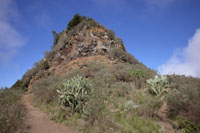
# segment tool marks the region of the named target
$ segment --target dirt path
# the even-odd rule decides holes
[[[169,120],[167,116],[167,112],[168,108],[166,103],[165,102],[158,112],[158,115],[161,120],[160,122],[159,120],[159,124],[164,128],[164,132],[167,133],[175,133],[175,131],[171,125],[170,126]]]
[[[32,98],[32,94],[26,94],[25,96],[24,94],[22,101],[25,107],[27,112],[26,113],[26,118],[25,122],[29,125],[30,125],[30,129],[29,132],[32,133],[79,133],[74,131],[71,128],[67,127],[62,124],[56,123],[50,120],[45,113],[42,112],[37,108],[33,106]]]

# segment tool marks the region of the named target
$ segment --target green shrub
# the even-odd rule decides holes
[[[156,116],[158,110],[159,110],[163,103],[160,99],[160,98],[155,97],[151,95],[148,95],[144,93],[139,90],[134,90],[133,94],[132,95],[132,99],[134,102],[134,103],[138,105],[138,109],[137,107],[135,113],[140,116],[151,118]]]
[[[189,95],[191,93],[186,93],[186,91],[174,89],[174,90],[169,93],[166,97],[167,103],[169,106],[169,110],[168,115],[169,113],[170,118],[174,118],[178,115],[186,117],[189,120],[198,124],[200,123],[199,115],[200,113],[200,104],[198,99],[196,99],[196,97]],[[191,88],[190,91],[194,92]],[[198,95],[198,94],[199,93],[195,94]]]
[[[116,39],[115,38],[115,34],[113,30],[107,30],[108,38],[112,40]]]
[[[46,78],[42,78],[34,83],[33,82],[32,89],[32,90],[34,94],[35,100],[39,103],[45,103],[43,104],[49,103],[53,101],[56,101],[58,97],[58,95],[56,91],[57,90],[59,85],[61,81],[61,78],[60,78],[56,76],[50,76]]]
[[[25,113],[24,112],[24,108],[20,103],[20,98],[23,92],[21,90],[11,89],[6,89],[1,92],[0,93],[0,132],[3,133],[10,133],[17,132],[17,131],[22,133],[25,132],[25,125],[23,120],[24,120]]]
[[[70,21],[69,21],[68,25],[67,30],[71,30],[71,29],[79,24],[82,20],[86,20],[86,16],[80,16],[79,14],[75,14],[72,20]]]
[[[77,112],[84,113],[85,105],[86,103],[89,99],[92,92],[91,86],[90,85],[86,79],[81,77],[78,75],[77,75],[68,80],[64,80],[61,85],[60,90],[57,90],[59,94],[59,102],[62,106],[66,107],[70,107],[73,112]]]
[[[180,110],[185,110],[183,109],[187,108],[188,100],[190,100],[186,97],[184,96],[186,95],[181,92],[175,89],[172,91],[166,96],[167,102],[170,108],[169,116],[174,117],[177,115],[178,115],[178,114]]]
[[[131,55],[125,51],[120,48],[113,48],[109,53],[108,57],[112,59],[114,59],[118,61],[126,62],[132,64],[137,64],[140,63],[136,60],[138,59],[136,59]]]
[[[100,69],[99,71],[95,73],[94,78],[96,81],[94,82],[98,82],[98,83],[103,85],[105,87],[110,87],[115,81],[116,83],[116,78],[113,74],[113,70],[112,70],[108,68],[103,68],[105,69]]]
[[[75,69],[74,69],[67,73],[67,76],[66,74],[65,79],[70,79],[75,76],[80,75],[78,76],[85,77],[86,75],[86,73],[84,72],[79,68]]]
[[[98,72],[106,67],[106,64],[99,61],[86,61],[84,64],[84,66],[86,66],[89,72],[93,73],[97,73]]]
[[[133,66],[127,63],[120,63],[115,65],[115,70],[113,72],[114,77],[115,76],[118,81],[128,82],[133,80],[133,79],[129,73],[133,68]]]
[[[137,79],[141,79],[146,77],[145,73],[143,71],[139,70],[132,70],[131,72],[130,70],[130,75]]]
[[[87,115],[85,116],[87,116],[86,120],[88,121],[91,126],[92,124],[93,126],[94,122],[98,122],[99,125],[104,124],[103,122],[106,116],[105,113],[106,109],[106,105],[104,103],[105,98],[106,100],[106,95],[104,93],[104,88],[101,87],[96,85],[96,83],[91,84],[94,86],[94,90],[92,95],[91,96],[91,97],[86,105]]]
[[[139,106],[135,104],[132,100],[129,100],[125,102],[124,107],[126,112],[132,110],[133,110],[133,109],[138,107]]]
[[[126,82],[123,82],[119,81],[121,82],[117,82],[111,85],[113,86],[110,88],[112,88],[112,92],[113,92],[115,96],[120,97],[127,97],[127,96],[129,93],[131,89],[131,88],[130,84]]]
[[[37,68],[37,72],[44,70],[47,70],[50,66],[48,60],[44,59],[40,61],[35,63],[34,66],[36,70]]]
[[[169,106],[169,115],[172,119],[173,118],[178,115],[183,117],[190,121],[195,122],[195,123],[200,125],[200,89],[199,91],[200,83],[200,79],[196,78],[182,76],[174,75],[172,75],[168,76],[171,88],[176,88],[170,92],[169,93],[166,98],[167,98],[167,102]]]
[[[33,69],[30,69],[23,75],[22,80],[22,88],[28,88],[28,86],[32,77],[34,77],[38,71],[39,70],[35,67],[31,68]]]
[[[25,90],[25,88],[23,88],[23,81],[21,80],[17,80],[11,87],[12,89]]]
[[[154,79],[151,79],[147,80],[147,83],[151,85],[151,88],[153,95],[154,93],[157,97],[161,96],[165,91],[166,93],[166,89],[168,84],[167,77],[165,76],[160,76],[156,75]]]
[[[200,131],[200,126],[193,122],[182,117],[177,117],[177,123],[178,124],[174,125],[176,129],[180,130],[180,129],[185,133],[199,133]]]
[[[137,70],[132,70],[131,69],[130,74],[134,79],[136,86],[136,87],[140,89],[142,86],[142,84],[145,84],[146,75],[143,71],[139,70],[135,69]]]
[[[120,128],[122,133],[160,133],[161,131],[161,130],[160,126],[156,124],[151,120],[147,118],[143,117],[139,117],[135,115],[130,115],[132,116],[127,115],[126,113],[118,112],[115,117],[115,121],[119,123],[120,124]]]

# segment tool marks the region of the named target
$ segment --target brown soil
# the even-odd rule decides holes
[[[22,102],[26,109],[26,117],[25,121],[30,128],[29,131],[31,133],[78,133],[77,131],[73,131],[71,128],[67,127],[66,126],[62,124],[56,123],[50,120],[45,113],[41,112],[38,108],[33,105],[32,96],[32,94],[27,94],[23,96],[22,101]]]
[[[167,133],[175,133],[175,131],[171,125],[170,126],[170,121],[167,116],[168,108],[166,103],[164,103],[160,109],[159,108],[158,115],[161,121],[159,121],[159,124],[164,128],[164,132]]]

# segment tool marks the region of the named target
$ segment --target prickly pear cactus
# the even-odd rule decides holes
[[[60,88],[61,89],[56,91],[59,93],[59,102],[62,106],[66,107],[70,107],[71,108],[73,112],[82,112],[84,111],[84,107],[85,103],[89,100],[90,95],[92,92],[91,86],[90,85],[86,79],[78,75],[77,75],[68,80],[64,80]]]
[[[168,86],[168,81],[166,76],[160,76],[156,75],[154,79],[151,79],[147,80],[147,83],[151,85],[151,89],[154,94],[159,97],[160,96],[165,92],[166,92],[167,84]]]

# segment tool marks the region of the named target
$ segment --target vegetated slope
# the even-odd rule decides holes
[[[199,108],[200,103],[199,96],[200,80],[188,77],[174,76],[162,77],[158,76],[154,78],[156,72],[148,68],[137,60],[131,55],[127,53],[123,42],[120,38],[116,37],[113,31],[107,29],[92,19],[76,14],[73,19],[69,22],[67,29],[58,34],[53,30],[54,39],[54,43],[50,52],[46,52],[45,57],[40,61],[35,63],[34,67],[26,72],[22,79],[16,82],[15,86],[30,90],[34,95],[34,100],[42,110],[46,112],[52,120],[65,123],[79,129],[82,132],[136,132],[140,133],[159,132],[176,132],[174,131],[197,132],[200,130],[199,125]],[[165,114],[167,121],[162,120],[158,112],[163,105],[167,105]],[[170,131],[166,130],[163,123],[175,128]]]
[[[18,89],[12,88],[7,88],[3,90],[0,89],[0,132],[3,133],[24,133],[26,132],[26,128],[25,124],[23,120],[24,120],[25,113],[24,108],[21,104],[20,102],[20,98],[23,93],[23,91]]]

